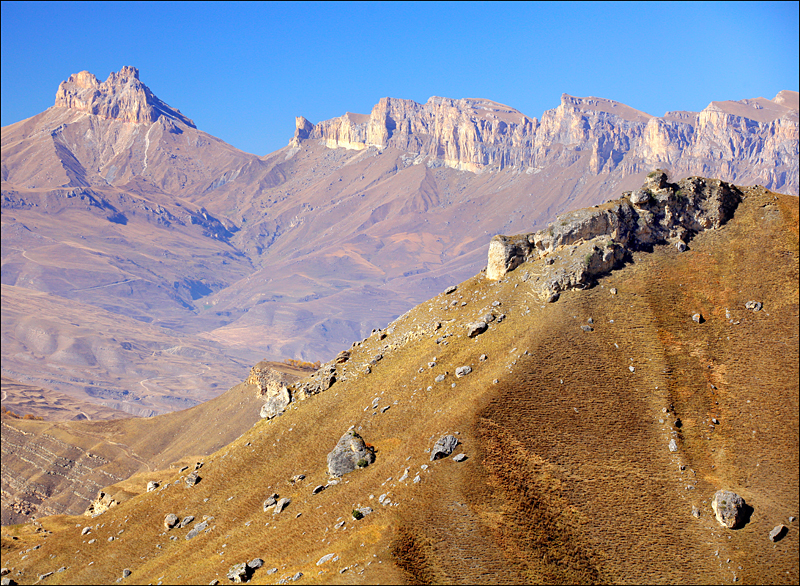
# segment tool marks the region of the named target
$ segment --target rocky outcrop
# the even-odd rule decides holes
[[[288,380],[286,376],[270,367],[266,363],[262,362],[254,366],[244,384],[256,386],[257,395],[265,397],[265,402],[261,409],[260,414],[262,418],[270,419],[282,413],[291,401],[292,397],[288,387]]]
[[[671,184],[663,171],[655,171],[649,175],[642,188],[625,194],[621,198],[596,207],[583,209],[560,215],[545,230],[511,237],[499,235],[494,237],[490,244],[486,274],[489,279],[499,279],[524,262],[543,259],[530,282],[543,301],[554,301],[560,292],[569,289],[590,286],[597,277],[614,269],[634,251],[651,249],[654,245],[672,243],[680,250],[685,250],[689,241],[701,230],[718,228],[731,218],[743,195],[737,187],[721,181],[692,177]]]
[[[54,107],[63,107],[86,112],[107,119],[113,119],[138,124],[152,124],[162,117],[179,122],[195,129],[194,122],[155,96],[139,79],[139,71],[136,67],[125,66],[118,73],[112,72],[106,81],[101,83],[91,72],[83,71],[72,75],[65,81],[61,83],[56,94]]]
[[[474,172],[509,168],[532,174],[554,166],[573,167],[585,177],[616,173],[622,176],[641,173],[658,166],[680,175],[697,174],[712,175],[742,184],[760,183],[773,190],[798,194],[798,93],[783,91],[773,100],[758,99],[735,102],[713,102],[701,112],[669,112],[658,118],[613,101],[596,97],[580,98],[564,94],[558,107],[544,113],[540,121],[491,100],[432,97],[424,104],[402,99],[382,98],[369,115],[351,113],[313,125],[303,117],[296,118],[297,129],[290,144],[297,147],[303,140],[318,139],[331,148],[382,150],[391,147],[408,153],[403,158],[405,165],[422,163]]]
[[[90,504],[83,515],[94,517],[103,513],[109,509],[121,503],[107,493],[100,491],[95,499]]]

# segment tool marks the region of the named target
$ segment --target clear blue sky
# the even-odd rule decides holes
[[[47,3],[2,1],[2,126],[34,115],[51,106],[59,83],[73,73],[86,69],[102,80],[125,64],[139,67],[141,80],[162,99],[194,120],[198,127],[246,151],[263,155],[286,145],[294,132],[294,116],[302,115],[315,122],[350,112],[368,113],[381,97],[388,96],[424,102],[431,96],[489,98],[536,117],[558,105],[561,93],[610,98],[657,116],[668,110],[700,110],[713,100],[773,97],[782,89],[798,90],[798,2],[625,3],[204,3],[91,2]]]

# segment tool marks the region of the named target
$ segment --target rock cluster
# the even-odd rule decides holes
[[[676,184],[668,181],[666,173],[657,171],[650,174],[642,188],[619,199],[594,208],[587,208],[560,215],[545,230],[511,237],[496,235],[490,242],[486,275],[488,279],[499,279],[522,263],[544,259],[537,276],[528,280],[542,301],[555,301],[562,290],[591,286],[597,277],[618,267],[634,251],[651,249],[654,245],[672,243],[683,251],[694,235],[703,230],[720,227],[730,219],[742,197],[741,192],[734,186],[721,181],[687,177]]]

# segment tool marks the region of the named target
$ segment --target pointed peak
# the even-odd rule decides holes
[[[136,67],[125,66],[118,72],[111,72],[106,81],[101,83],[94,74],[84,71],[72,75],[65,81],[60,84],[55,100],[55,107],[64,107],[86,112],[107,119],[113,119],[136,124],[152,124],[162,116],[194,128],[194,122],[155,96],[148,87],[139,80],[139,71]]]

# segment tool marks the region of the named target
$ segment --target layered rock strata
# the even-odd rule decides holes
[[[650,174],[642,187],[602,206],[578,210],[561,215],[545,229],[534,233],[509,236],[497,235],[490,241],[486,278],[496,280],[527,262],[544,259],[528,272],[528,279],[543,301],[555,301],[561,291],[590,286],[595,278],[610,271],[626,260],[632,251],[652,249],[654,245],[672,243],[681,251],[686,250],[688,242],[701,230],[718,228],[731,218],[743,195],[737,187],[721,181],[690,177],[675,183],[669,183],[666,173],[659,170]]]

